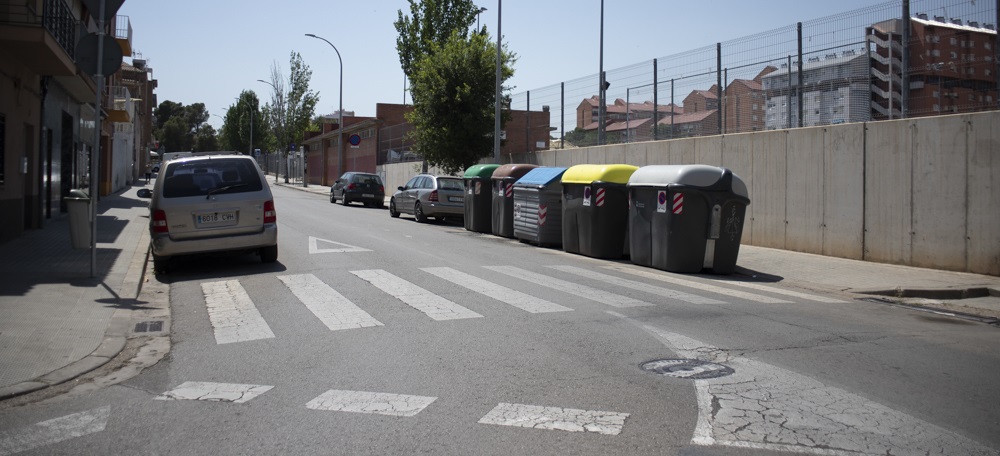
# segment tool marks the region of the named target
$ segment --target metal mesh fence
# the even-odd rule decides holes
[[[606,144],[882,120],[998,109],[997,0],[894,0],[823,18],[816,19],[616,69],[606,70],[606,106],[603,120],[600,115],[599,74],[592,75],[512,95],[512,110],[551,111],[552,148],[584,147],[599,144],[599,125],[604,124]],[[510,153],[524,153],[514,144]]]
[[[379,133],[379,151],[377,159],[377,164],[395,163],[413,161],[417,161],[422,158],[414,151],[414,142],[410,136],[410,133],[413,129],[413,125],[409,123],[396,125],[382,128]]]

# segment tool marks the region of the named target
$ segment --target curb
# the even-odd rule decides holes
[[[118,355],[125,348],[131,327],[132,309],[116,309],[112,316],[102,342],[93,352],[81,359],[61,368],[30,380],[6,387],[0,388],[0,401],[37,391],[69,381],[102,367]],[[143,230],[139,243],[136,247],[118,295],[123,296],[121,291],[125,291],[128,284],[136,283],[136,300],[140,296],[149,253],[149,231]]]

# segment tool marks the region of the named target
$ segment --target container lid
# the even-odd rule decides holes
[[[628,182],[630,176],[639,168],[635,166],[622,164],[595,165],[591,164],[585,164],[571,167],[567,169],[562,178],[562,184],[587,184],[597,181],[624,184]]]
[[[520,178],[531,170],[538,167],[537,165],[527,164],[507,164],[501,166],[494,171],[492,177],[494,179],[501,179],[510,177],[516,179]]]
[[[496,169],[501,166],[497,164],[478,164],[470,167],[465,171],[464,178],[490,178]]]
[[[748,198],[747,187],[740,177],[725,168],[705,165],[653,165],[640,168],[629,177],[628,186],[643,186],[664,187],[670,184],[679,184],[692,187],[716,190],[721,190],[720,186],[730,187],[724,181],[728,172],[731,177],[731,188],[723,189]]]
[[[515,185],[532,186],[544,186],[561,178],[566,169],[561,167],[538,167],[530,171],[515,182]]]
[[[87,190],[81,189],[71,189],[69,192],[69,197],[78,198],[85,198],[89,199],[89,195]]]

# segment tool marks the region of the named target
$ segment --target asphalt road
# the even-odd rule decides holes
[[[743,285],[716,277],[671,274],[620,262],[597,260],[467,231],[457,224],[419,224],[407,216],[392,220],[386,210],[332,205],[321,196],[275,187],[279,226],[279,262],[262,266],[254,256],[194,259],[181,263],[169,276],[172,317],[171,352],[159,363],[116,385],[8,409],[0,417],[0,456],[26,450],[28,454],[669,454],[1000,454],[997,328],[958,320],[901,318],[904,310],[860,303],[840,295],[820,295],[771,284]]]

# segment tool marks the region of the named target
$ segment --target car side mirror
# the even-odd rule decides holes
[[[403,186],[400,186],[396,188],[401,191],[405,191],[406,189],[407,188]]]
[[[152,196],[152,192],[150,189],[144,188],[143,189],[139,189],[137,192],[137,196],[140,198],[151,198]]]

